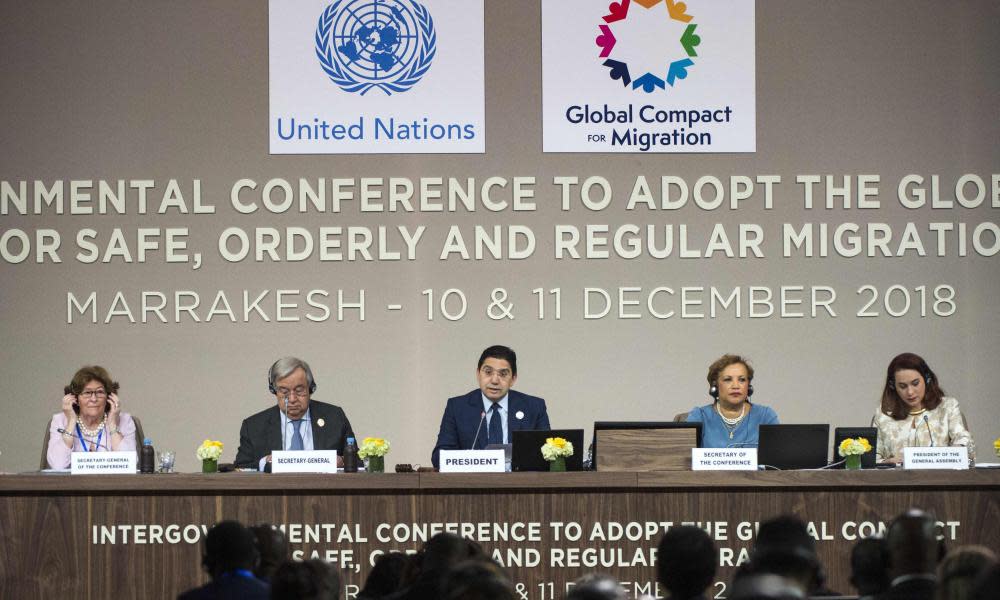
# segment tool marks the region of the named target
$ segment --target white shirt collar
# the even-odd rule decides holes
[[[484,411],[488,414],[493,405],[495,404],[499,405],[499,410],[504,411],[508,410],[509,393],[495,403],[491,400],[481,393],[482,398],[484,406]]]

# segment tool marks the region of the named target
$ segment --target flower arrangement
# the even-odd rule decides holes
[[[362,441],[358,450],[358,457],[365,461],[365,467],[367,472],[372,473],[384,473],[384,458],[390,449],[390,444],[388,440],[381,438],[366,437]]]
[[[367,437],[362,440],[358,450],[358,457],[362,459],[366,459],[370,457],[383,457],[390,451],[390,443],[387,439],[379,438]]]
[[[541,448],[541,452],[545,461],[552,462],[560,458],[565,458],[573,455],[574,451],[572,443],[560,437],[546,438],[546,442]]]
[[[223,442],[206,439],[202,443],[198,448],[196,452],[197,457],[202,461],[209,460],[218,461],[222,454],[223,446]]]
[[[866,438],[860,437],[858,438],[848,438],[843,440],[839,446],[838,451],[840,457],[859,456],[868,452],[872,451],[872,447]]]
[[[1000,458],[1000,437],[999,437],[994,441],[993,445],[998,458]]]

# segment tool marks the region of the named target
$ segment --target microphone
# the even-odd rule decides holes
[[[107,445],[98,443],[96,440],[87,441],[97,447],[102,448],[109,451],[113,451]],[[60,434],[67,435],[75,438],[76,437],[74,433],[66,430],[62,428],[58,428],[57,430]]]
[[[475,435],[473,443],[470,449],[475,449],[476,443],[478,440],[478,435],[481,430],[483,423],[485,419],[486,413],[485,411],[481,411],[481,419]]]
[[[936,445],[934,441],[933,434],[929,424],[929,418],[927,414],[923,414],[923,421],[928,431],[929,436],[930,440],[930,446],[932,447]]]
[[[280,450],[284,451],[286,448],[286,431],[288,419],[287,411],[288,409],[288,395],[284,395],[284,400],[285,410],[282,418],[281,410],[279,413],[279,421],[281,421],[282,444]]]

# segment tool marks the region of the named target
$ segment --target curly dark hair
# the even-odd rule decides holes
[[[707,376],[707,380],[710,386],[717,384],[719,376],[724,369],[734,364],[741,364],[746,368],[748,375],[748,380],[752,382],[754,375],[754,370],[747,358],[734,354],[725,354],[710,365]]]

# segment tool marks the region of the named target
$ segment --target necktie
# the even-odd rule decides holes
[[[488,436],[488,444],[503,444],[504,440],[500,408],[499,404],[494,404],[490,409],[491,416],[490,418]]]
[[[297,420],[292,420],[292,424],[294,425],[294,431],[291,443],[290,450],[304,450],[304,444],[300,429],[302,422],[301,418]]]

